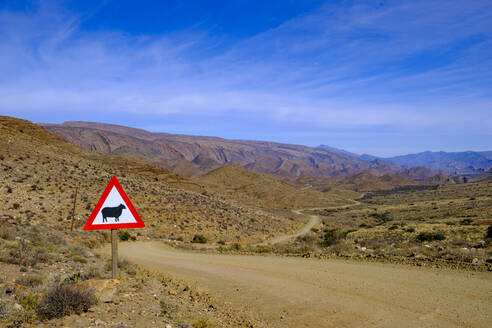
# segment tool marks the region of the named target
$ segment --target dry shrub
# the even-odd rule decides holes
[[[118,269],[122,271],[126,271],[128,274],[133,276],[136,275],[137,271],[136,266],[127,259],[124,257],[120,257],[118,260]],[[111,259],[106,262],[105,269],[107,271],[112,271],[112,261]]]
[[[88,262],[87,258],[83,256],[77,255],[73,256],[72,258],[75,262],[84,263],[84,264]]]
[[[328,247],[333,245],[337,243],[346,238],[348,232],[346,231],[342,231],[337,228],[332,228],[334,229],[325,229],[324,231],[324,235],[322,236],[322,240],[320,244],[323,247]]]
[[[61,283],[51,288],[43,297],[37,308],[37,314],[41,320],[64,317],[73,313],[79,314],[86,311],[91,307],[96,304],[97,300],[94,294],[93,290],[82,288],[72,284],[65,283]]]
[[[201,318],[193,322],[192,327],[195,328],[214,328],[216,327],[215,323],[212,322],[205,318]]]
[[[28,287],[36,287],[42,284],[44,280],[43,276],[42,276],[38,274],[29,274],[17,279],[16,282],[21,285]]]
[[[1,226],[0,227],[0,238],[6,240],[14,240],[14,237],[15,235],[10,228],[4,225],[3,225]]]
[[[330,249],[333,253],[337,255],[337,256],[348,255],[350,254],[353,248],[351,244],[343,240],[344,241],[340,241],[330,247]]]
[[[0,299],[0,319],[3,318],[5,318],[9,316],[9,312],[10,313],[8,304],[6,300]]]
[[[39,263],[46,263],[50,258],[48,253],[46,249],[42,247],[35,247],[22,238],[18,244],[13,246],[9,253],[9,257],[7,257],[6,262],[12,264],[17,264],[25,266],[34,266]]]
[[[385,248],[387,247],[387,241],[381,238],[372,238],[370,239],[366,239],[361,241],[359,245],[364,246],[368,248],[369,249],[373,249],[375,250]]]

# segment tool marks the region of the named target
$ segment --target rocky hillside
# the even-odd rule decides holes
[[[117,154],[146,160],[185,176],[199,176],[226,164],[235,164],[254,172],[268,174],[283,178],[294,179],[304,175],[315,177],[328,177],[353,175],[365,171],[378,175],[400,169],[397,165],[381,161],[367,162],[349,154],[327,149],[260,141],[229,140],[213,137],[203,137],[162,133],[153,133],[143,130],[115,125],[85,122],[67,122],[58,125],[52,124],[40,124],[45,128],[70,142],[90,150],[110,154]]]
[[[229,202],[226,198],[207,191],[203,186],[143,161],[115,155],[111,156],[89,151],[73,145],[40,127],[27,121],[0,116],[0,177],[2,184],[0,191],[0,201],[3,205],[0,214],[0,218],[14,220],[20,224],[45,225],[58,229],[68,229],[70,222],[75,187],[80,184],[76,209],[76,228],[80,229],[92,210],[112,175],[116,175],[147,225],[146,229],[131,231],[135,238],[147,237],[190,241],[195,234],[204,234],[209,241],[241,242],[259,241],[297,229],[301,224],[285,218],[272,215],[265,212]]]
[[[315,179],[308,177],[302,177],[296,181],[299,186],[311,186],[315,189],[320,191],[333,193],[341,189],[357,191],[389,190],[397,187],[413,185],[417,185],[417,182],[394,173],[390,173],[380,176],[376,176],[367,172],[363,172],[352,176],[331,178],[319,179]]]

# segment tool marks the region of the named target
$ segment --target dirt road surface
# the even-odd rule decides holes
[[[311,228],[315,227],[321,223],[321,218],[320,220],[319,216],[314,215],[310,215],[310,219],[308,222],[301,230],[294,234],[290,235],[285,235],[277,237],[274,238],[268,241],[261,244],[259,245],[266,245],[271,244],[271,245],[284,242],[289,240],[292,239],[305,235],[310,232]],[[293,212],[297,214],[302,215],[301,210],[294,210]]]
[[[193,281],[213,293],[223,296],[232,303],[253,310],[271,327],[490,327],[492,320],[492,273],[465,272],[385,264],[281,257],[208,254],[176,250],[155,242],[137,242],[120,244],[120,255],[151,269],[169,273]]]

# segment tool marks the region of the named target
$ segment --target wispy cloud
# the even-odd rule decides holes
[[[224,45],[219,38],[198,27],[174,31],[161,35],[128,35],[125,31],[105,30],[87,31],[80,27],[91,12],[73,12],[56,2],[42,2],[26,11],[3,10],[0,14],[0,111],[13,115],[17,113],[45,121],[55,121],[69,116],[74,119],[99,120],[101,112],[149,117],[148,122],[140,120],[139,126],[156,126],[155,119],[175,114],[192,121],[194,117],[209,117],[226,120],[230,117],[256,116],[279,127],[297,123],[297,130],[292,134],[310,134],[310,138],[300,139],[300,143],[329,143],[323,139],[332,137],[327,131],[312,137],[309,128],[332,130],[346,127],[349,134],[361,130],[369,138],[383,128],[413,134],[426,130],[474,135],[478,138],[491,135],[492,127],[492,59],[492,3],[485,1],[462,1],[430,0],[371,4],[355,1],[339,5],[325,4],[313,12],[305,13],[252,37]],[[399,141],[411,144],[411,138],[405,140],[402,133]],[[238,125],[237,132],[246,127]],[[239,137],[249,136],[243,132]]]

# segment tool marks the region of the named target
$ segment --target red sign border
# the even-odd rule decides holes
[[[115,176],[113,176],[110,181],[108,185],[104,191],[100,199],[96,205],[91,215],[85,225],[83,229],[87,231],[96,230],[123,229],[132,228],[142,228],[146,226],[143,221],[140,217],[133,205]],[[133,215],[137,222],[133,223],[122,223],[94,225],[92,224],[104,203],[113,187],[115,187],[123,199],[128,209]]]

